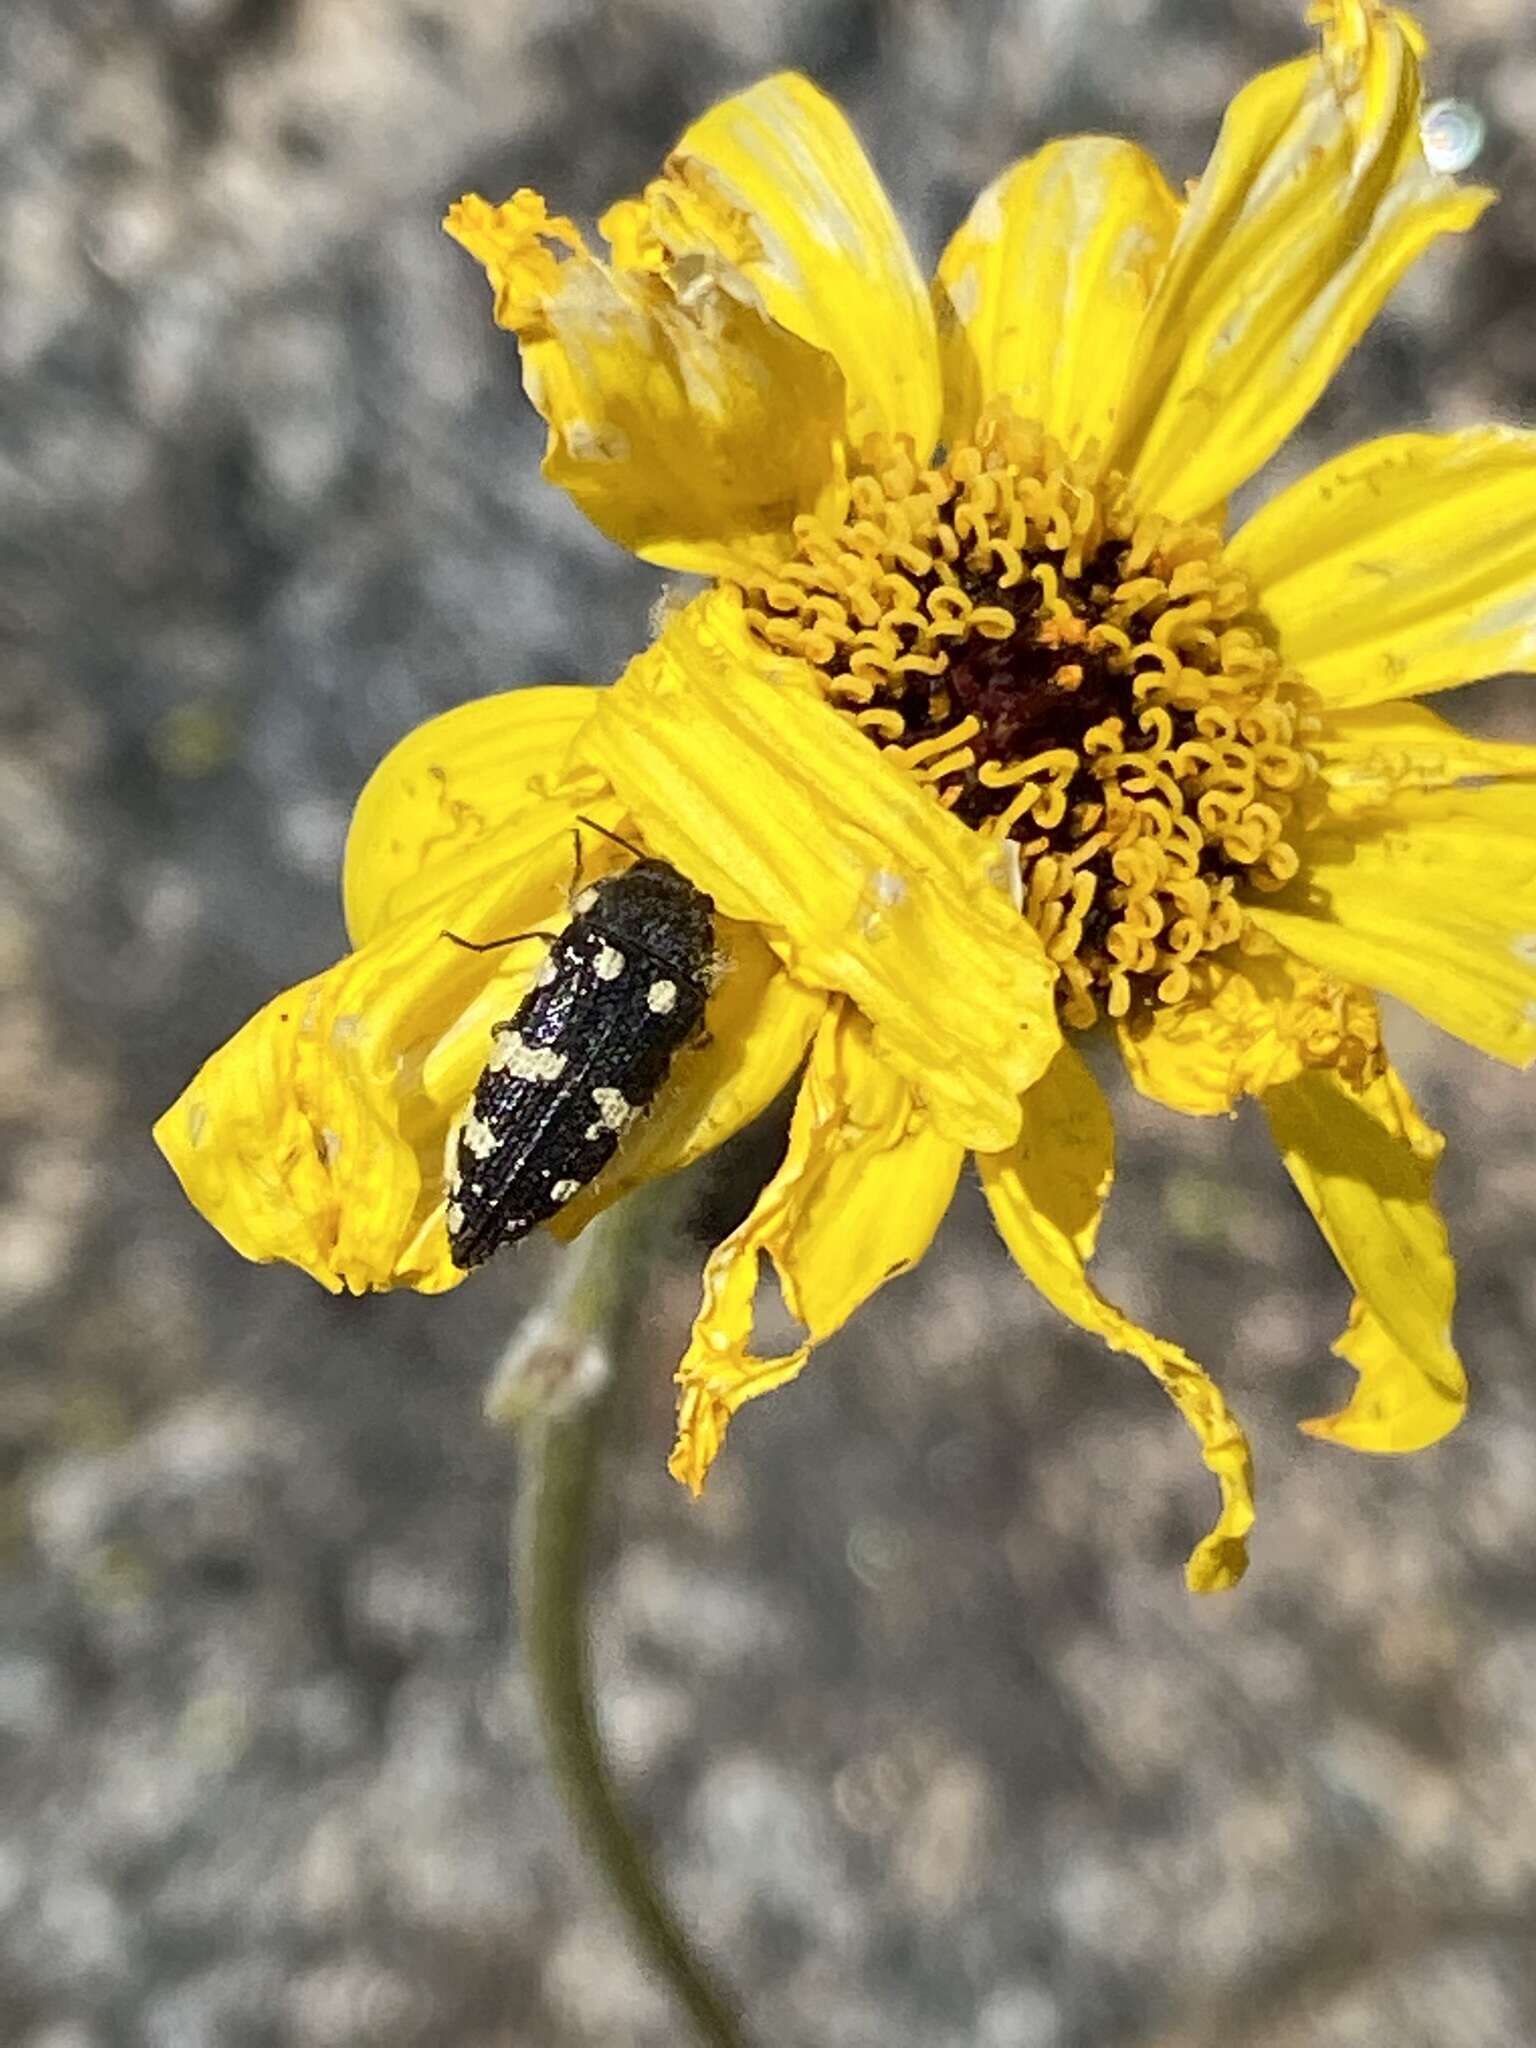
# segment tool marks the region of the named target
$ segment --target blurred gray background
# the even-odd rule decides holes
[[[1301,43],[1291,0],[10,0],[0,16],[0,1300],[7,1318],[0,1442],[0,2041],[8,2048],[659,2048],[684,2038],[578,1853],[543,1781],[503,1569],[515,1454],[480,1421],[484,1373],[555,1257],[532,1244],[447,1300],[332,1301],[300,1275],[243,1265],[186,1206],[148,1140],[149,1122],[253,1006],[338,951],[337,863],[351,799],[380,753],[424,715],[519,680],[610,679],[643,638],[658,579],[598,538],[535,475],[542,440],[479,275],[436,226],[454,195],[533,182],[580,217],[639,187],[692,114],[770,67],[798,64],[846,100],[927,260],[985,179],[1054,131],[1093,126],[1136,134],[1181,178],[1197,171],[1230,89]],[[1213,1498],[1182,1425],[1140,1369],[1063,1329],[1013,1275],[971,1190],[920,1273],[895,1285],[789,1390],[744,1415],[701,1507],[666,1479],[670,1387],[704,1245],[742,1212],[778,1141],[752,1134],[694,1183],[688,1240],[654,1274],[610,1500],[596,1614],[604,1712],[630,1805],[693,1926],[773,2048],[1493,2048],[1536,2040],[1536,1422],[1533,1099],[1521,1081],[1399,1017],[1394,1048],[1452,1143],[1441,1186],[1461,1258],[1474,1418],[1448,1445],[1406,1463],[1357,1460],[1294,1434],[1346,1381],[1326,1352],[1348,1297],[1253,1118],[1183,1123],[1128,1102],[1103,1283],[1217,1369],[1254,1433],[1263,1497],[1253,1573],[1235,1597],[1194,1603],[1179,1571]],[[1434,90],[1478,103],[1503,206],[1409,281],[1286,460],[1399,425],[1536,418],[1536,26],[1526,0],[1429,1]],[[1534,735],[1523,684],[1462,700],[1486,728]]]

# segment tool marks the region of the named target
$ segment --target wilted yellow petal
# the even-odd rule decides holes
[[[784,72],[720,103],[690,126],[641,200],[621,202],[601,222],[620,262],[652,265],[684,281],[715,268],[734,282],[742,279],[771,320],[836,360],[847,386],[847,435],[856,449],[868,433],[909,434],[924,459],[937,438],[940,404],[936,343],[928,296],[901,226],[845,115],[805,77]]]
[[[543,474],[566,490],[601,531],[649,560],[681,569],[726,574],[747,553],[781,546],[796,514],[842,504],[843,375],[831,357],[774,323],[758,306],[753,288],[724,264],[631,268],[595,260],[571,221],[548,214],[541,197],[525,189],[498,208],[472,194],[450,209],[446,228],[484,265],[496,294],[496,320],[519,337],[525,391],[549,426]]]
[[[1138,346],[1135,379],[1105,457],[1132,478],[1147,504],[1174,518],[1202,517],[1263,464],[1305,415],[1405,270],[1439,234],[1471,227],[1493,195],[1430,169],[1419,141],[1420,89],[1416,47],[1405,20],[1373,0],[1338,0],[1328,10],[1321,54],[1262,73],[1235,97],[1176,235]]]
[[[1342,985],[1278,948],[1268,953],[1235,951],[1197,963],[1190,995],[1179,1005],[1146,1007],[1121,1022],[1116,1028],[1127,1069],[1139,1092],[1180,1114],[1207,1115],[1227,1113],[1246,1095],[1258,1094],[1302,1072],[1307,1065],[1343,1059],[1350,1066],[1373,1060],[1379,1043],[1374,1001],[1362,992]]]
[[[1323,770],[1331,813],[1338,818],[1380,809],[1405,790],[1435,791],[1484,780],[1528,782],[1536,776],[1536,746],[1485,740],[1464,734],[1420,704],[1390,703],[1358,710],[1338,712],[1323,718],[1320,731],[1309,743]]]
[[[1264,507],[1230,542],[1230,557],[1251,576],[1287,661],[1299,667],[1329,707],[1364,706],[1462,684],[1497,673],[1536,669],[1536,434],[1488,426],[1445,435],[1400,435],[1365,443],[1311,472]]]
[[[826,995],[792,981],[754,927],[716,919],[722,971],[706,1012],[703,1041],[678,1053],[662,1093],[643,1120],[631,1127],[610,1166],[559,1212],[549,1227],[560,1238],[573,1237],[591,1218],[634,1187],[677,1170],[718,1147],[770,1105],[791,1080],[826,1009]]]
[[[1196,1548],[1187,1566],[1187,1582],[1194,1591],[1224,1590],[1236,1584],[1248,1565],[1246,1539],[1253,1522],[1251,1457],[1246,1439],[1215,1384],[1179,1347],[1150,1335],[1096,1291],[1085,1273],[1113,1172],[1113,1127],[1109,1108],[1080,1055],[1064,1044],[1048,1074],[1026,1097],[1023,1131],[1012,1150],[979,1160],[983,1183],[999,1231],[1027,1277],[1066,1317],[1145,1364],[1162,1385],[1198,1439],[1204,1461],[1219,1483],[1223,1509],[1213,1530]]]
[[[421,1186],[418,1161],[387,1111],[375,1111],[371,1091],[341,1088],[300,1099],[299,1077],[321,1061],[314,1026],[334,1031],[336,1012],[323,976],[293,987],[267,1005],[208,1062],[154,1128],[154,1136],[189,1198],[235,1249],[252,1260],[282,1260],[299,1266],[333,1292],[387,1284],[410,1229]]]
[[[1326,823],[1303,844],[1302,880],[1276,896],[1246,906],[1253,921],[1299,955],[1338,977],[1400,997],[1452,1034],[1517,1066],[1536,1058],[1536,840],[1532,791],[1521,783],[1435,791],[1405,790],[1383,808]]]
[[[521,834],[517,858],[452,884],[456,861],[441,862],[440,916],[400,918],[331,969],[276,998],[210,1059],[155,1127],[155,1136],[195,1206],[245,1257],[294,1262],[334,1292],[407,1286],[432,1293],[457,1284],[442,1221],[442,1160],[447,1133],[488,1056],[491,1023],[512,1013],[544,956],[536,945],[482,956],[451,944],[440,928],[489,935],[524,929],[562,914],[570,869],[570,807],[550,801],[541,808],[539,834],[522,818],[506,831]]]
[[[744,1223],[714,1251],[705,1269],[702,1306],[677,1377],[681,1390],[678,1440],[669,1465],[675,1477],[698,1493],[734,1412],[746,1401],[796,1376],[814,1345],[832,1333],[889,1278],[915,1264],[927,1248],[952,1197],[964,1150],[938,1135],[918,1110],[910,1090],[874,1051],[868,1025],[850,1005],[834,1004],[821,1022],[794,1114],[785,1160]],[[804,1327],[805,1339],[789,1352],[766,1360],[751,1353],[755,1299],[763,1256],[771,1258],[789,1311]]]
[[[580,748],[645,825],[652,844],[713,896],[722,914],[759,925],[796,980],[850,996],[873,1024],[875,1050],[912,1083],[940,1131],[956,1142],[998,1150],[1018,1131],[1020,1094],[1048,1064],[1059,1038],[1052,993],[1056,973],[1008,896],[996,848],[953,819],[891,754],[882,752],[822,700],[802,663],[765,656],[746,633],[737,594],[721,589],[689,605],[601,700]]]
[[[1182,210],[1154,161],[1132,143],[1106,137],[1080,136],[1054,142],[1012,168],[983,192],[941,258],[934,289],[945,384],[944,440],[952,443],[971,438],[983,406],[1004,397],[1021,417],[1038,421],[1074,456],[1091,440],[1102,444],[1115,423],[1144,317]]]
[[[1409,1452],[1431,1445],[1459,1423],[1466,1405],[1466,1378],[1450,1337],[1456,1274],[1431,1186],[1444,1140],[1422,1122],[1399,1078],[1390,1069],[1360,1095],[1329,1074],[1307,1074],[1272,1091],[1264,1100],[1274,1137],[1289,1171],[1356,1292],[1348,1329],[1334,1347],[1361,1375],[1351,1400],[1340,1412],[1302,1425],[1311,1433],[1366,1452]]]
[[[597,691],[573,685],[523,688],[466,703],[420,725],[393,747],[373,772],[357,800],[347,840],[343,874],[343,895],[349,936],[359,946],[399,913],[401,892],[422,901],[423,878],[443,860],[457,856],[520,814],[537,813],[550,783],[559,777],[571,742],[596,701]]]

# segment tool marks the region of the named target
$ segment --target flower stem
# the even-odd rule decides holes
[[[641,1296],[650,1251],[675,1198],[666,1186],[635,1193],[595,1220],[566,1254],[552,1298],[516,1336],[494,1380],[486,1404],[492,1420],[517,1426],[522,1452],[520,1490],[513,1537],[513,1569],[523,1648],[555,1785],[590,1855],[602,1871],[638,1945],[692,2018],[700,2040],[713,2048],[748,2048],[747,2039],[673,1915],[618,1802],[595,1720],[586,1612],[594,1512],[600,1497],[604,1437],[614,1398],[613,1354]]]

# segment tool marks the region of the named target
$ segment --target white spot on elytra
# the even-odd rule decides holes
[[[676,1006],[677,988],[675,982],[665,979],[658,979],[651,984],[647,993],[647,1006],[652,1013],[660,1015],[670,1014]]]
[[[518,1031],[507,1028],[496,1035],[496,1048],[488,1065],[488,1071],[505,1072],[517,1079],[554,1082],[566,1068],[568,1056],[550,1047],[528,1047]]]
[[[454,1200],[447,1204],[445,1215],[446,1226],[450,1235],[458,1235],[463,1229],[465,1221],[464,1211],[460,1203]]]
[[[463,1146],[474,1157],[485,1160],[497,1147],[496,1135],[490,1124],[472,1112],[466,1118],[460,1134]]]
[[[592,1090],[592,1098],[599,1114],[599,1123],[590,1128],[592,1136],[604,1128],[616,1132],[623,1131],[633,1112],[632,1107],[619,1089],[599,1086]]]
[[[589,887],[582,890],[574,900],[572,907],[574,913],[580,915],[590,912],[594,907],[597,901],[597,891],[595,887]]]
[[[622,973],[624,966],[624,955],[618,950],[605,942],[600,947],[593,964],[596,976],[603,981],[612,981]]]
[[[581,1183],[576,1180],[567,1178],[553,1183],[549,1191],[550,1197],[554,1202],[563,1204],[571,1199],[579,1191]]]

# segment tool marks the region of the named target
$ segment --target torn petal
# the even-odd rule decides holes
[[[1333,0],[1320,13],[1324,31],[1319,54],[1266,71],[1240,91],[1228,109],[1212,155],[1190,197],[1142,330],[1131,387],[1105,459],[1128,475],[1145,502],[1172,518],[1204,517],[1268,459],[1304,417],[1407,268],[1440,234],[1469,229],[1494,195],[1431,169],[1420,141],[1419,41],[1406,17],[1374,0]]]
[[[677,1377],[680,1386],[679,1431],[669,1469],[694,1492],[699,1492],[732,1416],[746,1401],[795,1377],[812,1351],[889,1278],[915,1264],[926,1250],[952,1196],[963,1159],[962,1148],[938,1135],[917,1108],[908,1086],[877,1056],[866,1022],[848,1004],[833,1004],[820,1026],[793,1118],[785,1160],[744,1223],[717,1248],[706,1265],[702,1306]],[[804,1326],[804,1340],[787,1353],[765,1359],[752,1353],[755,1300],[764,1256],[772,1259],[789,1312]]]
[[[649,263],[671,277],[712,265],[750,290],[770,319],[835,360],[847,391],[847,437],[855,450],[870,433],[910,436],[922,459],[932,450],[939,424],[939,379],[934,326],[928,296],[901,225],[845,114],[804,76],[783,72],[721,102],[689,127],[642,198],[615,206],[601,224],[620,262]]]
[[[1180,1347],[1151,1335],[1098,1293],[1087,1276],[1104,1200],[1113,1177],[1113,1128],[1109,1108],[1080,1055],[1064,1044],[1047,1075],[1027,1096],[1021,1137],[1010,1150],[979,1159],[982,1182],[999,1231],[1024,1273],[1060,1312],[1117,1350],[1138,1358],[1162,1385],[1197,1438],[1205,1464],[1219,1482],[1222,1504],[1219,1520],[1190,1557],[1186,1575],[1192,1591],[1227,1590],[1239,1581],[1247,1567],[1247,1537],[1254,1519],[1251,1456],[1246,1438],[1214,1383]]]
[[[496,295],[496,320],[519,338],[526,394],[550,427],[542,472],[565,489],[600,530],[648,560],[683,570],[727,574],[758,552],[781,549],[796,514],[842,506],[845,391],[834,359],[768,318],[752,288],[724,265],[691,266],[686,273],[600,262],[569,220],[549,214],[540,196],[524,189],[498,208],[471,194],[450,209],[446,229],[484,265]]]
[[[1360,1375],[1351,1398],[1341,1411],[1302,1425],[1310,1433],[1363,1451],[1406,1452],[1426,1448],[1459,1423],[1466,1407],[1466,1377],[1450,1336],[1456,1275],[1432,1183],[1444,1140],[1421,1120],[1400,1078],[1389,1069],[1364,1091],[1351,1090],[1327,1072],[1308,1074],[1270,1092],[1264,1101],[1277,1148],[1336,1258],[1356,1289],[1347,1329],[1334,1348]]]

